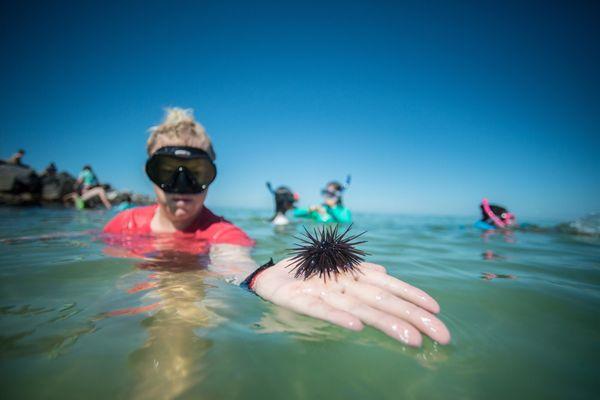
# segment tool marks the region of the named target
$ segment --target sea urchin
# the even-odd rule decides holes
[[[353,225],[351,225],[341,234],[337,225],[333,227],[316,228],[312,234],[304,227],[305,235],[295,238],[301,241],[295,248],[289,249],[292,256],[290,265],[295,273],[296,278],[301,277],[305,280],[317,275],[325,280],[342,273],[359,271],[357,267],[363,260],[367,253],[354,247],[367,241],[355,241],[366,232],[355,235],[347,235]]]

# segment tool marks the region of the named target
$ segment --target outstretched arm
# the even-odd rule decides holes
[[[251,256],[252,247],[243,246],[228,244],[217,244],[211,246],[209,255],[210,257],[210,265],[211,269],[224,277],[229,282],[238,285],[251,273],[259,267]]]
[[[293,213],[294,216],[300,218],[309,218],[311,213],[311,211],[309,208],[303,207],[296,207],[298,208],[294,208]]]
[[[412,346],[421,346],[423,333],[443,345],[450,342],[450,333],[444,324],[435,316],[440,310],[438,303],[425,292],[389,275],[384,267],[376,264],[364,262],[358,266],[359,273],[351,274],[342,274],[333,279],[325,281],[317,276],[304,280],[295,277],[289,266],[289,259],[285,259],[256,275],[251,287],[260,297],[282,307],[316,318],[321,319],[351,330],[361,331],[365,324],[372,326],[399,341]],[[225,276],[228,281],[239,285],[257,266],[250,256],[250,248],[228,245],[217,245],[211,252],[211,264],[216,271]]]

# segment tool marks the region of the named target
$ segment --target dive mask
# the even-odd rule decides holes
[[[209,155],[204,151],[198,148],[182,146],[167,146],[159,149],[147,160],[145,170],[150,180],[167,193],[188,194],[195,194],[203,192],[215,179],[217,172],[216,167]]]
[[[327,189],[323,189],[321,192],[321,194],[324,198],[329,199],[338,199],[342,196],[341,195],[340,191],[330,191]]]

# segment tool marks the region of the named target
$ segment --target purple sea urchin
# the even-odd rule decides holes
[[[289,249],[292,256],[290,265],[295,273],[296,278],[301,277],[305,280],[317,275],[326,280],[338,274],[358,271],[357,267],[363,260],[367,253],[354,247],[367,241],[355,241],[366,232],[355,235],[348,235],[352,224],[341,234],[337,225],[333,227],[316,228],[312,234],[305,228],[305,236],[295,237],[300,241],[295,248]]]

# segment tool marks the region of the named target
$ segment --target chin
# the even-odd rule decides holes
[[[206,195],[206,191],[200,194],[184,194],[166,193],[155,185],[154,187],[157,197],[158,202],[168,213],[173,221],[184,222],[196,217],[201,212],[203,208]]]
[[[186,210],[177,209],[171,212],[175,220],[184,220],[188,218],[192,215],[192,213]]]
[[[183,221],[187,219],[195,217],[201,210],[203,206],[198,206],[200,207],[189,208],[185,208],[175,207],[171,208],[172,212],[171,213],[176,221]]]

